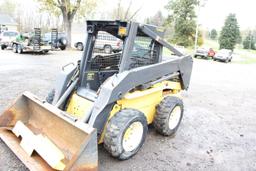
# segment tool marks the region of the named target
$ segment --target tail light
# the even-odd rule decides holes
[[[118,41],[117,44],[118,48],[120,48],[120,50],[123,46],[123,42],[122,41]]]
[[[118,47],[120,47],[120,43],[122,42],[118,41],[117,44]]]

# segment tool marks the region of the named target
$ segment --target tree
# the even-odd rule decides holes
[[[219,41],[220,49],[228,49],[233,50],[238,41],[239,41],[240,33],[238,22],[236,18],[235,14],[231,14],[226,18],[225,23],[222,29],[220,34]]]
[[[199,31],[198,38],[198,45],[201,46],[204,44],[203,32],[201,31]]]
[[[68,47],[71,47],[71,35],[72,25],[75,15],[80,12],[79,11],[81,8],[81,10],[85,10],[85,6],[87,6],[89,1],[93,3],[97,2],[94,0],[71,0],[38,0],[41,4],[43,10],[46,10],[57,15],[61,14],[63,19],[64,28],[67,34],[68,43]]]
[[[163,25],[165,21],[165,19],[161,11],[158,11],[155,15],[146,19],[146,23],[149,24],[155,25],[158,26],[163,26]]]
[[[217,33],[216,29],[212,29],[210,33],[210,37],[213,41],[214,40],[216,39],[218,34]]]
[[[129,21],[134,19],[141,9],[143,7],[141,6],[134,8],[132,7],[134,7],[133,2],[135,1],[131,0],[130,0],[128,4],[122,0],[118,0],[117,6],[113,11],[113,18],[115,19]]]
[[[196,22],[195,20],[196,16],[195,11],[195,7],[198,3],[198,0],[170,0],[167,6],[166,5],[167,11],[168,9],[171,14],[172,15],[169,15],[167,23],[173,23],[175,32],[173,38],[173,42],[179,45],[187,47],[192,45],[194,41],[194,36],[196,28]]]
[[[243,42],[243,48],[246,49],[250,49],[255,50],[256,49],[255,46],[255,41],[253,36],[251,32],[250,31]]]
[[[5,14],[7,14],[11,16],[12,17],[14,17],[14,13],[16,9],[16,5],[15,2],[14,2],[10,0],[4,0],[0,5],[0,13]]]

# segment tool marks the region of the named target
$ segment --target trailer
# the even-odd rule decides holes
[[[21,34],[17,36],[15,41],[12,42],[12,48],[14,53],[18,53],[21,54],[25,52],[43,53],[44,54],[48,53],[49,51],[53,49],[53,46],[50,44],[43,42],[41,38],[41,29],[39,28],[34,28],[34,32],[30,35],[25,35]],[[58,33],[55,30],[57,29],[52,29],[52,38],[56,38]]]

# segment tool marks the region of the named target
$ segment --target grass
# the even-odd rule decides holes
[[[218,50],[219,49],[219,45],[217,41],[213,40],[211,40],[205,39],[204,42],[203,46],[211,48],[215,49],[213,50]]]
[[[254,50],[247,50],[243,49],[242,45],[237,45],[235,51],[234,49],[234,54],[238,56],[241,59],[233,62],[235,63],[246,64],[251,64],[256,63],[256,51]],[[214,40],[210,40],[206,39],[203,46],[212,48],[216,51],[220,50],[219,49],[219,45],[218,42]]]
[[[235,61],[235,63],[246,64],[252,64],[256,63],[256,51],[252,50],[239,49],[235,49],[234,53],[235,51],[235,55],[236,53],[239,57],[240,55],[241,60],[239,61]]]
[[[256,62],[256,50],[247,50],[243,49],[241,45],[237,45],[236,50],[235,48],[234,53],[237,59],[234,60],[234,63],[245,64],[255,64]],[[212,48],[216,51],[220,50],[219,49],[219,45],[217,41],[215,40],[211,40],[205,39],[204,44],[201,46],[206,47]],[[189,48],[179,49],[182,51],[186,53],[186,54],[190,54],[193,55],[194,53],[194,47],[187,47]],[[168,49],[164,48],[163,51],[163,56],[170,56],[173,54]]]

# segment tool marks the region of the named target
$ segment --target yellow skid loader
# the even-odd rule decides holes
[[[183,103],[179,94],[181,90],[188,89],[190,80],[193,62],[191,56],[185,56],[163,39],[164,31],[156,26],[140,24],[135,22],[111,21],[97,21],[89,20],[87,24],[87,32],[86,41],[82,58],[76,65],[70,64],[63,67],[55,86],[46,99],[42,101],[28,91],[19,96],[10,107],[6,109],[0,117],[0,137],[8,146],[29,169],[37,171],[44,170],[98,170],[98,158],[97,145],[103,143],[107,151],[114,157],[123,160],[130,158],[138,152],[145,140],[149,124],[153,124],[157,132],[165,136],[173,135],[177,130],[183,117]],[[113,42],[122,42],[123,46],[121,51],[105,55],[97,46],[98,42],[98,32],[106,32],[112,36],[108,38],[108,47],[112,46]],[[167,57],[163,56],[163,47],[173,53]]]

